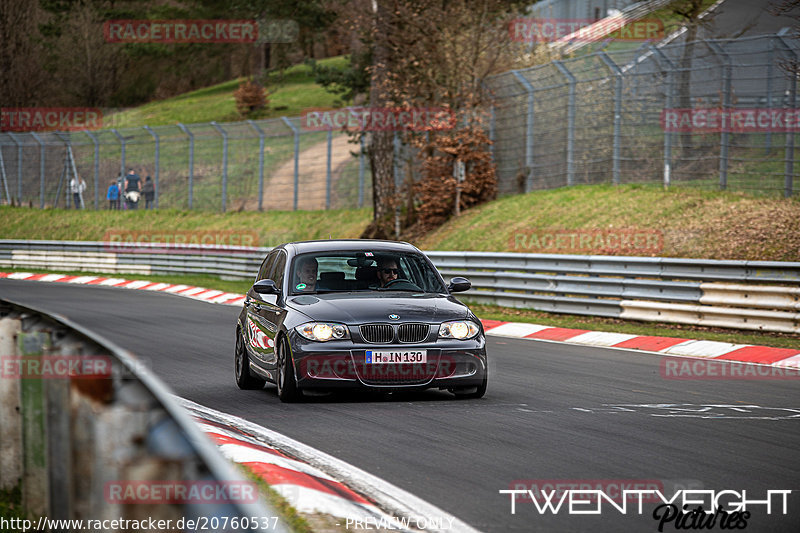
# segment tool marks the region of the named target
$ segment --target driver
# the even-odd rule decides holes
[[[377,265],[377,276],[380,287],[384,287],[394,280],[398,279],[399,273],[397,262],[394,258],[390,257],[379,258]]]

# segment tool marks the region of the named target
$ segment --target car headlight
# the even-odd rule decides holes
[[[480,329],[478,325],[469,320],[462,320],[460,321],[453,321],[442,323],[439,329],[439,338],[468,339],[475,337],[479,333]]]
[[[345,325],[333,323],[314,322],[310,322],[305,324],[295,327],[295,331],[307,339],[322,342],[333,340],[345,339],[349,338],[349,333],[348,329]]]

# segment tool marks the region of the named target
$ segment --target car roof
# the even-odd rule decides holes
[[[406,242],[397,241],[359,239],[340,239],[334,240],[331,239],[327,240],[320,240],[302,241],[287,243],[281,246],[291,250],[295,254],[314,252],[339,251],[373,251],[396,252],[420,252],[416,247]]]

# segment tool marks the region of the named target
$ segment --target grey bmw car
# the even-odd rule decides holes
[[[323,240],[287,243],[271,250],[262,263],[255,282],[248,292],[236,325],[235,380],[240,389],[260,389],[268,382],[275,383],[280,401],[299,401],[305,391],[331,391],[353,389],[381,391],[418,390],[433,388],[448,390],[460,398],[481,398],[487,390],[488,369],[483,326],[469,308],[451,294],[468,290],[471,284],[466,278],[455,277],[447,284],[427,257],[414,246],[403,242],[370,240]]]

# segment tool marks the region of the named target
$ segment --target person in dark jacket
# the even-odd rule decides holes
[[[152,209],[155,195],[155,187],[153,182],[150,176],[146,176],[145,182],[143,186],[142,190],[145,200],[145,209]]]
[[[126,204],[128,209],[137,209],[140,195],[141,194],[140,181],[140,177],[136,174],[132,168],[131,168],[125,178],[125,192]]]

